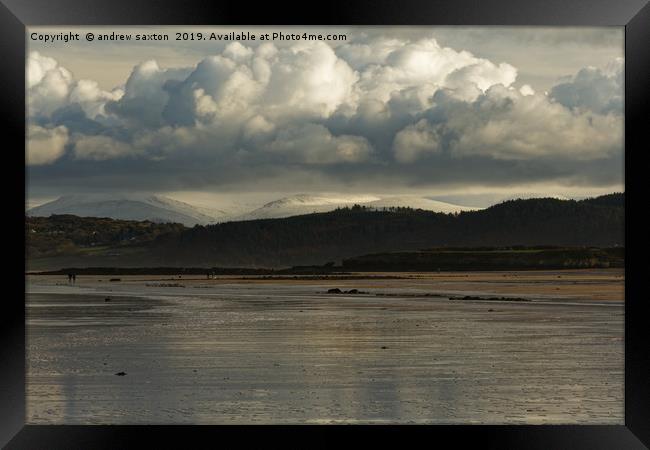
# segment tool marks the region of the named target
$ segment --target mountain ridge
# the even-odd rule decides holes
[[[133,194],[104,195],[100,194],[74,194],[60,197],[55,200],[28,210],[26,214],[30,216],[45,217],[53,215],[70,214],[82,217],[104,217],[122,220],[148,220],[159,223],[179,223],[189,226],[197,224],[205,225],[217,221],[213,215],[208,215],[208,211],[180,201],[157,195]]]
[[[74,194],[60,197],[55,200],[27,210],[27,216],[49,216],[53,214],[71,214],[83,217],[107,217],[124,220],[149,220],[160,223],[167,222],[177,222],[187,226],[202,225],[232,221],[253,220],[268,218],[281,218],[306,214],[332,211],[337,208],[359,204],[375,208],[398,207],[409,207],[441,212],[452,212],[477,209],[473,207],[462,206],[416,196],[381,196],[366,194],[361,195],[325,194],[316,195],[308,194],[298,194],[277,199],[251,209],[243,213],[214,208],[201,207],[159,195],[135,194]]]
[[[463,206],[431,199],[425,197],[408,195],[399,196],[391,195],[387,196],[365,195],[351,195],[346,197],[339,195],[320,195],[298,194],[293,196],[285,197],[267,203],[261,207],[241,216],[234,217],[231,221],[252,220],[270,218],[282,218],[306,214],[328,212],[338,208],[349,206],[358,205],[374,209],[409,207],[415,209],[419,209],[445,213],[475,210],[480,208],[469,206]]]
[[[359,206],[340,208],[330,212],[301,215],[284,218],[228,222],[203,226],[176,228],[137,245],[122,246],[118,253],[110,243],[106,250],[90,252],[82,246],[47,261],[40,261],[42,266],[60,266],[64,261],[70,267],[75,260],[79,266],[136,266],[281,267],[327,263],[366,254],[401,251],[414,251],[435,247],[456,247],[536,245],[615,247],[624,246],[624,193],[583,200],[559,200],[550,198],[507,201],[482,210],[446,214],[406,208],[380,210]]]

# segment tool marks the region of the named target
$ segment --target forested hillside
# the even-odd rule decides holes
[[[140,229],[136,222],[119,226],[110,221],[116,230],[97,242],[105,242],[109,247],[122,246],[120,255],[98,252],[78,262],[85,265],[157,266],[283,267],[305,264],[323,264],[329,261],[339,263],[344,259],[372,253],[414,251],[433,247],[502,246],[527,245],[615,247],[624,245],[624,194],[613,194],[597,198],[578,201],[547,198],[508,201],[483,210],[448,214],[404,208],[376,211],[357,206],[328,212],[277,219],[256,220],[186,228],[180,225],[159,225],[143,222]],[[84,223],[81,231],[72,226],[61,234],[52,235],[51,247],[62,250],[61,243],[70,241],[78,248],[84,245],[93,245],[90,236],[104,226],[103,222],[98,224]],[[38,245],[28,244],[28,254],[36,258],[44,253],[43,241],[37,241]],[[62,221],[54,216],[45,220]]]
[[[106,218],[80,217],[72,215],[55,215],[48,217],[26,217],[25,226],[27,250],[28,257],[35,258],[60,255],[67,255],[110,248],[118,248],[128,246],[135,246],[150,242],[161,235],[178,232],[185,229],[183,225],[173,223],[161,224],[148,221],[131,221]]]

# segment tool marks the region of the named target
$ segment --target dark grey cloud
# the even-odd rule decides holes
[[[581,70],[574,76],[567,79],[552,88],[550,92],[550,97],[568,108],[577,109],[583,108],[601,114],[613,113],[618,115],[623,109],[623,61],[620,59],[615,61],[604,70],[593,67],[588,67]]]

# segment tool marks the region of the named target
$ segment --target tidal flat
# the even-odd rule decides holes
[[[255,424],[402,423],[435,424],[624,424],[624,275],[622,269],[561,271],[365,274],[361,277],[300,278],[124,276],[113,282],[108,276],[79,276],[73,286],[62,276],[28,276],[26,303],[27,424]],[[343,293],[327,294],[338,287]],[[360,294],[344,293],[356,288]]]

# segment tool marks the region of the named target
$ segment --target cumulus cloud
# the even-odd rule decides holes
[[[478,58],[466,51],[459,51],[446,47],[441,47],[435,39],[429,38],[395,45],[387,46],[383,39],[376,42],[381,51],[377,55],[384,54],[383,58],[367,66],[361,72],[358,87],[362,100],[377,100],[385,102],[403,93],[417,91],[421,100],[418,110],[426,109],[429,105],[425,99],[432,96],[437,90],[444,88],[451,90],[457,97],[471,101],[491,86],[498,84],[509,86],[515,81],[517,72],[514,67],[506,63],[495,64],[489,60]],[[356,56],[358,52],[350,51],[344,46],[340,53]],[[374,43],[368,43],[365,47],[372,47]],[[351,48],[356,49],[353,43]]]
[[[73,81],[73,76],[68,70],[58,64],[56,60],[42,55],[37,52],[30,52],[27,62],[28,109],[33,114],[42,114],[46,115],[50,114],[58,108],[66,104],[67,100]]]
[[[119,117],[127,126],[138,127],[155,127],[164,126],[163,113],[170,100],[169,91],[175,82],[181,82],[192,70],[188,68],[161,69],[155,60],[149,60],[141,63],[134,68],[125,84],[123,95],[118,99],[108,102],[105,109],[110,113]]]
[[[550,92],[550,97],[559,103],[569,108],[576,109],[585,109],[597,113],[606,114],[610,112],[619,113],[623,110],[623,58],[618,58],[604,68],[586,67],[573,76],[566,77],[562,82],[552,88]]]
[[[424,153],[430,152],[433,153],[439,152],[441,147],[439,130],[441,126],[440,124],[432,125],[426,119],[422,119],[415,124],[407,126],[396,134],[394,144],[395,159],[400,162],[409,163],[415,161]]]
[[[375,64],[381,64],[385,63],[388,56],[393,52],[404,46],[405,41],[402,39],[383,36],[376,36],[369,39],[364,33],[355,41],[346,43],[336,49],[337,54],[345,60],[356,70],[361,70],[370,65]]]
[[[622,159],[622,87],[623,59],[601,68],[587,67],[562,80],[546,95],[528,84],[517,83],[517,68],[508,63],[478,57],[466,50],[443,47],[433,38],[385,37],[360,33],[347,42],[331,46],[323,42],[297,42],[280,45],[229,43],[220,51],[186,67],[163,67],[152,59],[136,65],[123,85],[107,92],[92,80],[78,80],[54,59],[32,51],[28,59],[29,142],[27,155],[31,165],[70,165],[92,160],[99,169],[110,160],[112,170],[142,170],[143,177],[150,176],[145,165],[154,160],[157,168],[197,182],[206,179],[214,183],[235,179],[244,184],[253,175],[302,171],[302,177],[409,180],[434,183],[436,177],[504,177],[523,167],[549,177],[567,176],[568,171],[579,171],[579,163],[602,178],[604,162]],[[68,148],[71,158],[60,158]]]
[[[258,114],[274,122],[288,123],[298,118],[302,120],[327,118],[338,110],[353,103],[353,87],[359,75],[336,55],[331,47],[322,42],[298,43],[287,48],[278,49],[271,43],[262,44],[254,49],[235,42],[228,45],[222,53],[205,58],[192,68],[163,69],[154,61],[146,61],[135,68],[126,83],[123,96],[119,100],[109,103],[106,110],[128,121],[127,125],[155,127],[174,125],[190,126],[199,123],[220,126],[226,122],[231,127],[238,127]]]
[[[286,152],[296,157],[296,161],[355,162],[367,158],[372,147],[367,138],[346,132],[333,135],[327,122],[338,116],[353,122],[361,117],[368,123],[391,129],[399,125],[402,116],[412,116],[431,107],[431,99],[437,90],[444,87],[459,98],[472,99],[497,82],[509,86],[516,78],[516,69],[504,63],[497,64],[475,57],[469,52],[440,47],[434,38],[413,41],[374,39],[367,42],[345,45],[335,49],[323,42],[301,42],[279,48],[269,42],[253,48],[237,42],[229,43],[221,53],[201,60],[195,67],[161,68],[155,60],[145,61],[136,66],[123,87],[112,92],[102,91],[94,81],[74,80],[71,74],[54,60],[33,52],[30,58],[30,98],[36,106],[34,115],[49,115],[63,123],[74,116],[73,128],[81,133],[93,129],[98,133],[120,137],[115,141],[119,150],[109,151],[107,137],[74,140],[82,149],[74,153],[79,157],[114,158],[125,156],[127,147],[121,144],[128,140],[155,141],[155,137],[143,138],[145,128],[154,136],[164,127],[191,127],[209,134],[223,146],[231,145],[234,152],[255,143],[260,149],[296,148],[287,139],[312,142],[302,135],[313,137],[318,144],[314,150],[304,149],[310,156],[301,156],[299,151]],[[140,147],[131,145],[135,152],[145,157],[162,152],[140,151]],[[78,116],[79,107],[85,114],[85,118]],[[406,142],[406,131],[398,141]]]
[[[90,80],[80,80],[75,83],[70,92],[68,102],[72,104],[78,104],[84,111],[89,118],[96,118],[100,116],[106,116],[105,106],[107,102],[117,100],[123,96],[124,92],[121,88],[117,88],[109,92],[100,89],[97,82]]]
[[[500,86],[494,86],[472,103],[462,102],[441,93],[435,97],[436,106],[429,111],[429,119],[422,119],[417,124],[408,126],[397,133],[393,147],[395,158],[401,162],[411,162],[426,153],[444,150],[453,157],[481,156],[487,158],[509,160],[521,160],[534,158],[564,160],[587,160],[607,158],[622,153],[622,142],[623,120],[620,114],[599,115],[588,111],[572,111],[543,95],[526,93]]]
[[[291,156],[291,161],[298,161],[310,164],[325,164],[346,162],[357,163],[364,161],[368,158],[372,150],[371,146],[364,137],[347,135],[333,136],[328,129],[321,125],[313,124],[308,124],[301,127],[292,127],[281,131],[268,147],[272,151]]]
[[[108,136],[96,135],[98,136],[82,136],[75,140],[74,154],[77,159],[82,159],[100,161],[123,156],[128,156],[133,155],[132,147],[126,143],[118,141]]]
[[[255,115],[247,121],[244,125],[243,136],[245,140],[250,140],[263,139],[271,135],[275,130],[275,125],[263,116],[261,115]]]
[[[105,115],[104,107],[106,102],[119,99],[123,95],[123,91],[118,88],[110,92],[101,90],[95,81],[89,80],[75,80],[72,73],[61,65],[54,59],[33,51],[28,55],[27,64],[28,110],[30,116],[50,115],[58,109],[71,104],[77,104],[83,109],[88,117],[94,118],[100,115]]]
[[[595,115],[588,113],[574,113],[558,105],[548,101],[546,97],[539,95],[524,96],[514,92],[506,108],[495,107],[492,114],[476,107],[473,111],[475,122],[472,127],[463,126],[457,132],[459,139],[453,143],[453,151],[459,155],[487,153],[491,157],[501,159],[553,158],[560,159],[587,160],[611,157],[622,151],[623,121],[621,115]],[[502,95],[489,91],[481,105],[489,104],[493,101],[492,97]]]
[[[519,90],[520,93],[525,96],[532,95],[536,94],[534,90],[530,85],[526,84],[522,86],[521,86]]]
[[[28,128],[27,151],[26,159],[28,165],[38,165],[51,164],[62,156],[65,151],[65,146],[68,141],[68,131],[65,126],[60,126],[53,128],[46,128],[31,124]]]
[[[276,61],[271,64],[271,75],[264,100],[268,108],[270,117],[285,116],[295,117],[304,116],[311,118],[327,118],[340,108],[353,104],[355,100],[353,89],[359,75],[342,59],[337,56],[332,48],[322,42],[315,43],[302,44],[279,50]]]

